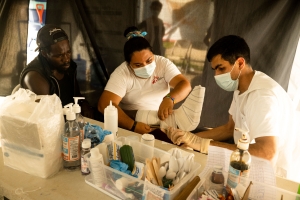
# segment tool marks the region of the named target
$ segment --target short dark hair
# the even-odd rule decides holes
[[[123,51],[124,51],[124,58],[127,63],[130,63],[131,59],[133,53],[137,51],[141,51],[145,49],[146,49],[150,50],[153,54],[153,52],[152,48],[149,42],[144,37],[140,36],[141,37],[133,37],[127,40],[127,42],[125,43]],[[132,27],[128,27],[124,32],[124,37],[126,37],[128,33],[135,31],[140,31],[134,26],[130,26]]]
[[[211,62],[214,57],[220,54],[223,59],[227,61],[231,64],[235,64],[234,63],[239,57],[243,57],[248,65],[249,63],[250,65],[250,49],[245,40],[242,38],[238,36],[234,35],[229,35],[221,38],[214,43],[209,49],[206,56],[209,62]]]

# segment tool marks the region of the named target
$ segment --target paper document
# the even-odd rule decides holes
[[[252,158],[250,170],[250,174],[249,178],[254,183],[251,188],[250,195],[251,199],[275,199],[274,195],[276,195],[276,179],[275,175],[274,170],[271,164],[268,160],[262,159],[251,155]],[[207,162],[205,169],[199,175],[201,179],[204,179],[215,165],[222,166],[224,171],[228,173],[230,158],[232,151],[227,149],[213,146],[209,146]],[[224,175],[227,177],[227,174]]]

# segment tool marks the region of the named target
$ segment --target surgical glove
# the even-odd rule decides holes
[[[201,152],[202,153],[206,153],[207,155],[209,144],[212,139],[208,139],[202,138],[192,133],[187,131],[183,131],[179,129],[176,129],[172,127],[168,127],[168,128],[162,130],[174,144],[181,145],[179,144],[184,143],[188,146],[192,148]]]

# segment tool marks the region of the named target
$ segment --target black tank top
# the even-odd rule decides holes
[[[65,74],[63,78],[61,80],[57,80],[60,88],[60,97],[62,104],[62,106],[64,106],[70,103],[74,103],[73,98],[73,91],[72,82],[73,80],[67,75],[69,74]]]

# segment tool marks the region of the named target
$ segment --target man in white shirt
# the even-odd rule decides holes
[[[207,54],[207,58],[215,72],[215,79],[217,84],[223,89],[227,91],[234,91],[233,101],[229,110],[229,119],[227,124],[212,129],[208,131],[201,132],[194,134],[177,129],[171,128],[164,130],[171,140],[178,145],[182,143],[201,152],[206,153],[209,145],[217,146],[233,150],[237,148],[235,144],[230,144],[221,142],[230,138],[234,138],[235,143],[241,138],[241,134],[234,129],[239,128],[248,132],[248,138],[251,143],[249,146],[249,151],[251,155],[270,160],[273,164],[277,175],[285,177],[291,177],[290,171],[293,159],[297,159],[294,150],[297,135],[294,130],[294,111],[291,100],[285,90],[275,81],[264,73],[253,70],[250,64],[250,50],[244,39],[238,36],[230,35],[220,39],[211,46]]]

